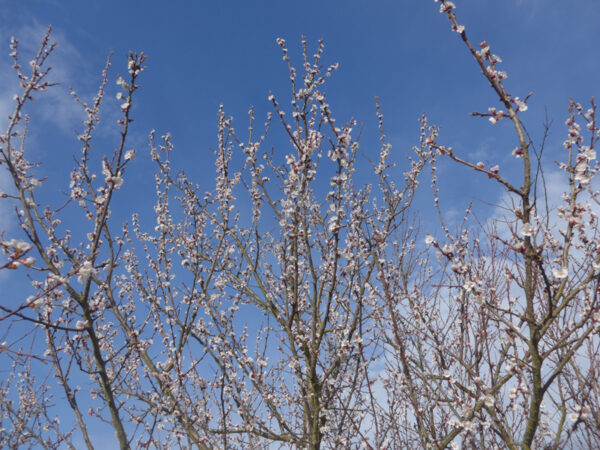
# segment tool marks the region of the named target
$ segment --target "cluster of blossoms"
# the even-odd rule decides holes
[[[588,185],[593,177],[598,171],[598,165],[593,163],[596,161],[596,153],[594,146],[596,139],[592,138],[592,145],[583,145],[584,140],[581,134],[581,125],[576,120],[578,114],[585,120],[587,129],[592,131],[596,129],[595,120],[595,104],[584,113],[580,104],[571,101],[570,110],[570,115],[565,123],[568,127],[568,139],[564,141],[563,146],[568,150],[577,149],[574,171],[574,179],[583,185]],[[563,164],[562,167],[567,170],[567,166]]]
[[[90,276],[94,275],[96,272],[92,262],[88,260],[86,260],[77,271],[78,277],[78,282],[82,284],[85,284]]]
[[[0,248],[4,254],[8,254],[8,262],[0,266],[0,268],[15,269],[21,265],[27,266],[29,267],[35,263],[35,257],[25,255],[34,247],[29,243],[21,240],[12,239],[8,241],[0,240]]]
[[[511,102],[515,104],[517,108],[517,110],[522,112],[527,111],[528,107],[526,103],[526,100],[520,100],[520,98],[519,97],[515,97],[511,99]]]
[[[501,58],[491,52],[489,44],[484,40],[479,44],[480,48],[475,54],[486,64],[487,77],[491,80],[500,82],[508,77],[506,72],[498,70],[495,65],[502,62]]]
[[[536,230],[535,226],[530,223],[523,223],[520,232],[522,236],[527,237],[533,237],[535,234]]]
[[[108,165],[107,161],[103,159],[102,166],[102,172],[105,177],[105,183],[113,185],[115,189],[119,189],[123,184],[123,180],[121,171],[117,171],[117,173],[113,174]]]
[[[456,32],[460,34],[463,34],[465,30],[465,26],[458,23],[454,10],[457,8],[454,2],[445,0],[434,0],[434,2],[441,2],[439,10],[440,14],[447,14],[449,19],[452,23],[452,31]]]
[[[506,113],[502,110],[498,110],[494,107],[490,107],[489,109],[488,107],[489,115],[490,115],[489,120],[491,123],[495,125],[501,119],[505,117],[506,117]]]

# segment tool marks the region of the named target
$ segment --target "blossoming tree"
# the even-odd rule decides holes
[[[381,146],[371,165],[372,184],[356,185],[358,149],[354,120],[338,125],[323,86],[338,65],[322,69],[322,42],[311,59],[304,39],[302,70],[296,71],[283,40],[278,41],[289,69],[292,95],[289,104],[270,94],[273,111],[260,131],[250,108],[248,134],[241,137],[224,111],[219,109],[215,185],[208,191],[189,174],[174,168],[169,155],[176,151],[169,135],[150,134],[151,159],[156,163],[154,229],[134,213],[130,223],[116,224],[110,214],[136,153],[127,146],[133,102],[145,61],[144,54],[130,54],[127,77],[117,77],[121,110],[118,145],[112,154],[98,156],[92,142],[109,76],[109,59],[92,105],[75,97],[88,115],[79,138],[81,151],[71,172],[68,198],[57,206],[42,206],[37,195],[43,185],[25,149],[28,120],[24,110],[34,98],[49,87],[47,60],[53,49],[49,30],[27,76],[19,64],[18,41],[10,42],[15,69],[22,88],[0,143],[0,163],[10,174],[14,190],[1,196],[16,205],[21,237],[2,236],[0,270],[27,271],[33,295],[1,306],[0,324],[7,339],[0,356],[12,369],[0,383],[0,441],[3,446],[94,447],[93,431],[99,422],[112,426],[120,447],[259,448],[447,448],[556,448],[597,445],[600,438],[600,410],[598,377],[600,244],[596,211],[600,199],[593,189],[597,168],[595,148],[599,135],[594,101],[588,109],[570,102],[562,170],[568,187],[556,208],[546,202],[541,152],[529,138],[521,118],[528,102],[506,92],[501,62],[484,40],[476,50],[457,18],[453,2],[441,1],[440,5],[498,97],[501,106],[474,116],[511,121],[515,132],[514,156],[523,164],[519,180],[455,153],[423,115],[420,140],[406,156],[403,176],[395,177],[378,104]],[[436,163],[445,157],[499,184],[507,192],[508,213],[481,226],[466,212],[462,227],[452,232],[437,198]],[[430,165],[440,228],[422,235],[413,202],[423,170]],[[270,127],[282,127],[287,139],[272,152],[264,151]],[[85,219],[76,228],[63,228],[61,219],[67,210]]]
[[[572,100],[569,108],[564,162],[558,166],[564,172],[566,190],[552,212],[543,175],[542,153],[529,138],[520,114],[527,110],[528,95],[523,101],[509,94],[504,85],[507,74],[498,68],[501,60],[484,40],[476,51],[456,16],[454,2],[441,1],[440,12],[447,15],[453,30],[459,34],[497,96],[503,109],[491,107],[488,112],[472,114],[494,123],[510,119],[515,131],[515,147],[512,154],[522,162],[522,175],[515,181],[496,166],[488,168],[481,162],[472,162],[440,143],[437,133],[428,143],[437,152],[432,161],[435,203],[440,213],[443,240],[428,235],[424,241],[435,249],[440,263],[440,272],[406,278],[407,245],[394,249],[381,272],[380,297],[388,307],[385,325],[390,370],[386,375],[386,400],[373,415],[386,418],[380,424],[383,434],[393,430],[393,441],[408,446],[443,448],[460,444],[475,448],[563,448],[568,445],[593,448],[598,445],[597,363],[598,355],[600,243],[598,239],[598,193],[591,188],[598,169],[595,150],[599,135],[594,100],[588,110]],[[445,224],[437,195],[436,158],[446,157],[500,184],[507,194],[507,212],[475,233],[466,211],[464,225],[453,234]],[[408,260],[416,270],[423,261]]]

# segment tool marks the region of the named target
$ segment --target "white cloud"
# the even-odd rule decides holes
[[[51,37],[52,41],[56,41],[58,45],[48,60],[52,69],[49,75],[49,81],[61,84],[50,89],[42,96],[38,109],[44,119],[65,132],[72,133],[73,129],[79,125],[84,117],[83,110],[68,93],[68,87],[73,85],[75,81],[85,80],[86,64],[83,57],[60,30],[53,30]],[[42,38],[46,32],[47,27],[39,25],[33,25],[22,28],[23,35],[21,39],[27,43],[26,51],[33,53],[39,46]]]
[[[91,98],[92,88],[88,74],[89,65],[75,47],[59,29],[51,32],[51,41],[59,43],[47,61],[52,68],[47,81],[61,83],[35,96],[36,102],[26,105],[24,113],[33,115],[32,126],[28,135],[26,152],[29,160],[38,160],[39,151],[48,145],[44,131],[51,127],[64,133],[69,136],[73,136],[76,129],[80,129],[82,121],[85,117],[83,109],[69,94],[68,87],[73,84],[84,90],[83,98]],[[9,55],[8,43],[12,35],[18,40],[19,62],[25,75],[30,70],[29,63],[38,51],[43,38],[47,32],[48,26],[33,22],[10,30],[3,28],[0,32],[0,134],[4,133],[8,124],[8,115],[13,113],[16,105],[13,95],[21,93],[22,89],[19,85],[16,73],[12,67],[13,59]],[[13,229],[15,225],[12,201],[0,198],[0,231]],[[0,190],[12,193],[10,176],[4,167],[0,166]]]
[[[0,198],[0,233],[10,234],[16,226],[16,220],[13,219],[14,215],[14,205],[8,198]],[[0,191],[10,193],[11,189],[12,181],[8,172],[4,166],[0,166]],[[7,269],[0,272],[0,286],[9,278]],[[0,262],[5,261],[1,255],[0,257]]]
[[[560,238],[558,230],[566,227],[565,219],[559,217],[557,208],[564,205],[563,194],[568,194],[570,191],[568,174],[555,167],[547,168],[544,172],[544,179],[539,178],[538,183],[536,203],[536,211],[541,221],[545,222],[544,227],[548,227],[556,238]],[[501,225],[498,228],[497,233],[502,239],[510,240],[511,236],[507,227],[501,224],[507,221],[513,223],[515,220],[514,210],[519,207],[520,202],[516,195],[512,194],[504,193],[497,206],[492,213],[487,221],[488,225],[498,221]],[[595,214],[600,216],[600,206],[596,203],[590,200],[590,195],[586,192],[582,192],[578,198],[578,203],[585,204],[589,202],[591,211]],[[598,182],[597,177],[593,182],[592,190],[597,190]]]
[[[72,135],[83,117],[82,107],[73,101],[66,88],[71,81],[83,76],[86,67],[81,56],[60,31],[52,32],[52,39],[61,42],[49,59],[50,64],[53,68],[47,80],[54,82],[64,82],[62,86],[53,87],[41,95],[36,96],[36,102],[26,106],[24,113],[31,113],[34,118],[31,131],[28,135],[26,152],[30,160],[36,160],[38,149],[47,144],[42,133],[50,127]],[[13,64],[13,59],[9,55],[8,44],[12,34],[19,42],[19,62],[26,76],[30,68],[29,61],[33,59],[39,48],[48,27],[34,23],[10,30],[3,28],[0,33],[0,134],[4,134],[8,125],[8,115],[13,113],[16,103],[13,96],[22,92]],[[0,198],[0,232],[5,232],[7,237],[12,236],[19,232],[14,212],[15,201],[5,198]],[[0,190],[7,193],[14,193],[13,183],[6,168],[3,164],[0,168]],[[7,273],[0,273],[0,281],[7,278]],[[18,140],[15,144],[20,145]]]
[[[60,85],[51,88],[42,95],[38,95],[39,103],[32,108],[42,119],[61,131],[71,134],[84,117],[83,109],[68,94],[68,87],[76,81],[81,85],[80,80],[89,79],[86,75],[88,66],[83,57],[60,30],[53,30],[51,36],[51,42],[58,42],[57,47],[49,58],[49,64],[52,68],[47,81],[60,83]],[[15,71],[11,68],[13,61],[8,55],[7,46],[2,45],[0,57],[1,66],[6,69],[0,71],[0,129],[4,130],[7,124],[7,116],[14,108],[13,94],[20,92]],[[35,55],[47,30],[46,26],[36,23],[23,26],[14,32],[14,36],[19,42],[19,62],[24,73],[27,74],[29,67],[28,63]],[[7,44],[11,36],[5,31],[0,33],[0,43]]]
[[[0,198],[0,232],[5,231],[9,231],[13,225],[13,221],[11,220],[13,208],[10,201],[5,198]],[[2,166],[0,169],[0,191],[5,192],[11,192],[10,188],[12,184],[8,171]]]

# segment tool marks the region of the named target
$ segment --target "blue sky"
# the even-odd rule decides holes
[[[260,120],[271,109],[266,97],[270,89],[284,101],[289,91],[287,70],[274,39],[284,37],[299,66],[300,35],[305,35],[313,47],[319,38],[325,39],[325,64],[339,62],[341,67],[328,86],[329,101],[340,122],[353,117],[365,125],[361,149],[373,157],[377,149],[374,97],[379,95],[385,116],[386,130],[398,159],[417,141],[419,115],[425,111],[442,130],[441,140],[465,155],[504,167],[511,163],[512,136],[506,123],[493,127],[486,120],[467,117],[472,110],[484,111],[497,102],[468,52],[433,1],[413,0],[250,1],[158,2],[0,0],[0,38],[6,45],[13,34],[32,49],[50,23],[60,46],[54,59],[55,78],[64,82],[40,107],[40,122],[33,122],[31,150],[54,172],[78,151],[73,131],[79,129],[80,109],[63,93],[70,84],[84,97],[92,97],[107,54],[114,51],[111,77],[124,70],[128,50],[143,51],[149,56],[135,110],[136,121],[130,145],[146,155],[148,131],[155,128],[159,134],[171,131],[177,150],[176,161],[202,179],[213,175],[212,155],[208,149],[216,142],[216,114],[219,103],[236,119],[237,129],[245,128],[247,107],[255,105]],[[539,138],[546,109],[554,123],[552,143],[557,149],[564,132],[562,125],[570,95],[583,103],[596,93],[600,61],[595,43],[600,42],[600,1],[549,2],[538,0],[466,0],[456,2],[458,15],[474,44],[485,38],[504,60],[503,69],[508,72],[507,87],[512,94],[523,97],[532,90],[534,94],[524,119],[534,138]],[[459,197],[461,210],[471,198],[474,186],[479,194],[489,186],[485,179],[462,176],[457,166],[441,164],[442,198],[454,205]],[[5,116],[11,78],[7,56],[3,54],[1,114]],[[114,97],[107,99],[104,116],[109,126],[118,105]],[[143,184],[148,168],[142,160],[130,175]],[[499,194],[493,192],[487,201],[494,201]]]
[[[441,127],[440,141],[471,161],[500,166],[502,173],[517,176],[520,171],[510,153],[516,142],[507,120],[493,126],[486,120],[467,116],[498,103],[458,35],[450,31],[449,23],[433,1],[413,0],[280,1],[186,2],[145,2],[28,0],[0,0],[0,39],[6,51],[0,54],[0,124],[3,128],[17,87],[8,54],[8,39],[13,35],[20,39],[24,62],[37,47],[45,29],[51,24],[59,46],[52,59],[53,79],[63,82],[34,105],[27,150],[32,160],[42,162],[41,173],[50,177],[40,198],[55,205],[62,200],[79,146],[74,137],[81,128],[82,112],[67,93],[71,85],[84,100],[93,98],[107,54],[114,52],[109,90],[95,144],[96,155],[112,153],[117,141],[118,102],[114,96],[116,75],[124,72],[128,51],[144,51],[149,57],[134,104],[135,123],[127,147],[138,149],[138,157],[129,170],[117,211],[119,224],[137,210],[150,219],[154,200],[147,134],[155,128],[158,135],[171,131],[176,148],[175,169],[183,168],[208,191],[213,186],[217,108],[222,103],[227,113],[234,116],[237,131],[246,129],[248,107],[255,105],[259,124],[272,108],[266,97],[271,89],[285,106],[289,93],[288,73],[275,39],[285,37],[295,65],[300,66],[300,38],[303,34],[314,49],[319,38],[325,39],[324,66],[339,61],[340,68],[327,85],[328,101],[339,123],[354,117],[364,126],[360,152],[374,160],[379,146],[373,97],[379,96],[385,118],[386,135],[394,146],[392,158],[401,163],[419,137],[418,117],[426,111],[431,122]],[[457,14],[474,45],[485,39],[503,60],[502,67],[509,75],[506,86],[514,97],[534,92],[523,118],[534,141],[539,144],[545,114],[553,123],[547,151],[547,170],[553,170],[553,160],[561,158],[567,105],[570,96],[583,103],[596,93],[600,61],[596,42],[600,42],[600,1],[549,2],[538,0],[457,0]],[[459,220],[471,200],[481,220],[498,212],[488,204],[499,204],[504,194],[488,181],[442,159],[439,168],[442,206],[450,219]],[[432,215],[432,196],[425,176],[417,207],[426,223]],[[285,154],[291,150],[276,123],[267,146]],[[0,205],[0,229],[18,233],[7,204]],[[0,189],[8,190],[6,174],[0,171]]]
[[[54,60],[55,78],[65,82],[45,107],[45,118],[54,123],[55,141],[45,139],[39,149],[41,160],[58,151],[47,144],[59,142],[61,156],[68,158],[78,150],[72,137],[78,126],[79,110],[60,90],[71,84],[83,97],[92,96],[107,53],[114,52],[112,77],[123,71],[128,50],[143,51],[149,56],[137,102],[133,144],[143,154],[147,148],[145,136],[153,128],[159,133],[171,132],[185,167],[197,166],[201,176],[212,174],[212,155],[206,150],[215,143],[216,111],[221,102],[228,113],[236,117],[238,129],[245,126],[245,113],[253,104],[262,118],[271,108],[266,98],[270,89],[283,100],[288,93],[287,71],[274,39],[284,37],[293,55],[298,56],[301,34],[314,46],[319,38],[325,39],[325,64],[340,62],[340,69],[329,84],[329,102],[341,121],[353,117],[366,125],[361,147],[369,155],[377,148],[373,97],[379,95],[385,116],[386,130],[398,155],[414,144],[418,131],[417,117],[426,110],[432,122],[442,127],[442,141],[461,151],[501,165],[508,155],[495,150],[510,133],[503,125],[494,127],[484,121],[467,117],[474,110],[484,111],[497,102],[457,34],[451,33],[447,21],[433,1],[414,0],[392,1],[336,0],[316,1],[157,2],[2,0],[0,4],[1,39],[6,45],[10,34],[33,46],[50,23],[60,47]],[[534,91],[525,120],[534,137],[539,136],[545,107],[555,123],[554,134],[559,143],[569,95],[583,102],[596,93],[600,61],[595,43],[600,42],[600,1],[549,2],[538,0],[458,0],[457,12],[474,44],[485,38],[503,59],[510,93],[523,97]],[[454,182],[450,189],[465,193],[471,189]],[[116,107],[116,99],[107,101],[106,117]],[[7,59],[3,54],[2,80],[8,76]]]

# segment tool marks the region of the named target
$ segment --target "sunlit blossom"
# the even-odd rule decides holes
[[[590,407],[586,406],[577,405],[574,409],[574,412],[570,413],[569,415],[569,419],[573,422],[575,422],[579,420],[586,420],[589,415],[590,411]]]
[[[553,273],[554,278],[561,280],[567,278],[569,273],[568,268],[564,267],[563,267],[559,269],[553,269],[552,273]]]
[[[521,235],[528,237],[534,236],[533,235],[535,231],[535,227],[532,225],[528,223],[524,223],[522,226],[521,231]]]

